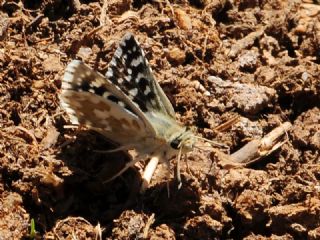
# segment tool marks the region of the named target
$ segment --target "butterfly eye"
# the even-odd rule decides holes
[[[175,149],[179,149],[181,141],[181,138],[179,138],[180,136],[176,138],[171,141],[170,146]]]

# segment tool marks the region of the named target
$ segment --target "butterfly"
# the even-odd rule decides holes
[[[191,151],[194,147],[197,137],[187,128],[178,123],[175,116],[175,112],[172,105],[155,78],[143,51],[135,38],[131,33],[126,33],[120,42],[109,65],[105,76],[93,70],[82,62],[74,59],[67,67],[62,80],[62,90],[60,96],[61,106],[68,114],[72,123],[86,126],[96,131],[121,146],[115,150],[126,150],[135,149],[140,156],[155,156],[162,162],[169,164],[169,160],[177,155],[179,164],[181,154]],[[142,158],[138,157],[126,165],[122,170],[110,179],[111,180],[123,173],[126,169],[132,166]],[[180,183],[180,168],[177,168],[177,179]]]

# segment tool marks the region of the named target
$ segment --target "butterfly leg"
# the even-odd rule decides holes
[[[155,156],[151,158],[146,167],[143,174],[142,179],[142,183],[140,189],[140,193],[142,193],[147,189],[153,175],[159,162],[159,157],[157,156]]]
[[[143,193],[147,189],[153,175],[160,160],[160,158],[159,156],[155,156],[151,158],[146,167],[144,171],[142,179],[143,181],[140,188],[140,193]],[[170,192],[169,181],[171,176],[170,173],[170,165],[169,161],[164,161],[165,166],[166,164],[167,183],[166,181],[167,187],[168,198],[170,198]]]
[[[109,182],[113,180],[122,174],[129,168],[135,165],[135,163],[136,163],[142,159],[139,158],[134,158],[136,159],[132,160],[125,164],[125,165],[120,171],[110,178],[104,181],[103,183],[105,183]]]

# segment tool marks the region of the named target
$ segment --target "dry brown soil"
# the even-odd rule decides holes
[[[39,239],[225,239],[320,239],[320,68],[320,6],[317,1],[245,0],[97,0],[42,0],[1,0],[0,5],[0,239],[18,239],[30,237],[31,219],[35,221],[36,235],[31,237]],[[67,64],[73,59],[80,59],[98,71],[104,73],[121,37],[128,31],[134,33],[144,49],[157,79],[172,103],[179,121],[193,129],[198,135],[227,145],[232,153],[254,138],[261,137],[284,122],[289,121],[294,125],[285,138],[286,142],[277,151],[246,168],[225,169],[218,164],[210,151],[195,150],[188,156],[188,165],[182,164],[182,188],[178,191],[175,179],[169,180],[171,196],[167,197],[165,168],[160,166],[146,194],[139,194],[140,173],[145,163],[140,163],[112,182],[103,185],[103,179],[117,171],[128,158],[126,153],[103,153],[95,151],[108,149],[111,144],[97,134],[83,129],[70,128],[68,116],[60,108],[58,98],[61,87],[61,77]],[[240,120],[224,130],[216,127],[237,116]]]

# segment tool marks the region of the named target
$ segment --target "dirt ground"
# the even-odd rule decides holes
[[[245,0],[153,0],[74,0],[62,1],[2,0],[0,6],[0,239],[251,239],[320,239],[320,67],[320,6],[317,1]],[[73,59],[79,59],[104,74],[120,39],[128,31],[134,33],[144,49],[157,79],[172,103],[179,121],[188,126],[198,135],[228,145],[231,154],[251,140],[263,136],[282,123],[289,121],[293,126],[284,139],[285,143],[277,150],[247,167],[225,169],[217,162],[211,151],[195,150],[188,155],[188,164],[182,163],[182,188],[178,190],[174,177],[169,181],[171,197],[167,197],[165,167],[159,166],[149,188],[144,194],[139,194],[140,174],[145,163],[141,162],[110,183],[103,184],[103,179],[117,171],[129,158],[126,153],[103,153],[96,151],[110,149],[110,143],[96,133],[80,128],[71,128],[69,119],[59,106],[58,96],[61,88],[61,77],[67,64]],[[239,119],[228,128],[218,128],[232,118]],[[34,219],[35,232],[30,230]]]

